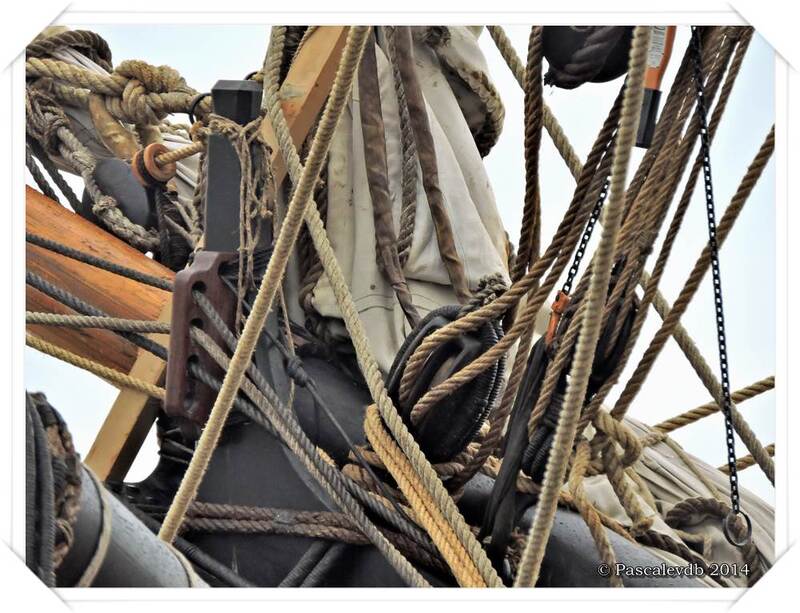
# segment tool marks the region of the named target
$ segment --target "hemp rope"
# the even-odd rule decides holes
[[[647,305],[653,303],[667,302],[657,287],[658,283],[681,224],[686,208],[689,204],[697,176],[696,174],[689,178],[661,248],[652,278],[642,269],[640,283],[645,289],[644,294],[640,301],[639,310],[635,318],[627,344],[614,372],[596,394],[587,410],[588,416],[594,413],[617,382],[629,358],[644,323]],[[713,137],[737,75],[746,47],[746,43],[742,48],[738,48],[722,89],[718,103],[715,107],[712,119],[710,136]],[[712,94],[716,86],[714,76],[718,73],[712,70],[709,79],[714,81],[709,89]],[[698,156],[695,162],[698,171],[700,167],[701,160]],[[658,139],[661,130],[657,130],[654,140]],[[664,114],[668,113],[668,107],[664,108]],[[673,86],[670,96],[677,87]],[[667,152],[672,148],[666,145]],[[718,69],[725,68],[722,63]],[[683,152],[688,151],[682,146]]]
[[[728,503],[714,499],[697,497],[689,498],[678,503],[667,512],[665,521],[669,526],[674,528],[686,525],[691,520],[692,516],[701,515],[714,517],[724,521],[730,512],[730,507]],[[763,575],[765,571],[758,550],[751,538],[742,549],[742,555],[745,562],[750,568],[748,576],[748,587],[754,585]],[[744,535],[746,529],[744,522],[739,515],[733,529],[740,535]]]
[[[485,583],[491,586],[503,585],[485,552],[464,520],[455,504],[399,415],[386,391],[382,375],[371,351],[367,336],[329,240],[316,206],[309,206],[306,212],[306,223],[333,291],[355,350],[359,365],[371,394],[385,423],[422,481],[424,487],[433,498],[457,536],[460,542],[476,562]],[[277,63],[272,55],[280,55],[271,50],[265,62],[265,95],[268,112],[291,177],[295,179],[302,167],[278,102],[276,80],[274,76]],[[279,46],[280,28],[273,30],[273,41]]]
[[[79,250],[35,234],[26,231],[26,241],[34,245],[54,252],[64,256],[136,281],[167,291],[172,291],[173,285],[170,280],[141,272],[136,270]]]
[[[543,51],[542,40],[543,26],[532,26],[529,37],[527,65],[525,76],[524,95],[524,127],[525,193],[518,252],[511,275],[512,282],[518,280],[527,269],[530,263],[539,257],[541,235],[541,198],[539,183],[539,164],[542,129],[542,111],[543,95],[542,72]]]
[[[418,521],[429,534],[462,587],[486,587],[468,552],[459,543],[456,536],[450,529],[438,506],[425,491],[409,462],[400,449],[383,427],[376,405],[370,405],[367,409],[365,420],[365,432],[369,441],[392,475],[411,506]]]
[[[520,563],[515,585],[533,587],[536,583],[555,514],[558,492],[563,482],[567,463],[572,447],[601,327],[602,311],[610,278],[614,250],[624,209],[625,185],[631,151],[634,144],[643,94],[643,83],[650,37],[650,27],[638,26],[634,31],[630,52],[628,71],[612,168],[609,201],[603,214],[603,231],[597,250],[588,292],[581,306],[585,307],[563,407],[558,420],[551,452],[548,459],[542,490],[530,531]]]
[[[633,399],[641,387],[654,362],[698,288],[702,279],[710,264],[710,252],[707,244],[703,250],[678,297],[623,390],[611,413],[618,420],[624,415]],[[773,126],[739,185],[718,226],[718,241],[721,246],[767,164],[774,149],[774,126]],[[754,456],[762,458],[760,463],[769,477],[770,468],[774,476],[774,465],[770,457],[764,458],[763,449],[757,439],[742,418],[735,418],[738,411],[734,411],[734,426],[745,444]]]
[[[680,414],[653,426],[653,429],[663,433],[668,433],[720,411],[720,407],[717,403],[712,401]],[[737,404],[773,389],[775,384],[774,376],[768,376],[746,387],[734,392],[731,398],[733,402]]]
[[[58,327],[83,328],[94,328],[128,332],[145,333],[170,334],[170,322],[164,322],[118,318],[114,317],[54,314],[56,313],[26,311],[26,324],[35,325],[45,325]]]
[[[586,441],[581,441],[577,446],[568,481],[570,491],[581,515],[587,525],[596,544],[601,560],[613,569],[616,564],[616,557],[597,511],[588,498],[583,483],[586,470],[590,457],[590,447]],[[609,582],[612,587],[624,587],[621,579],[615,572],[609,576]]]
[[[292,198],[265,273],[222,384],[192,458],[159,532],[159,538],[169,542],[174,540],[188,506],[194,498],[218,440],[237,391],[241,385],[277,289],[286,267],[292,246],[297,238],[303,217],[310,201],[309,197],[347,98],[369,31],[369,27],[354,27],[349,32],[333,85],[307,162]]]
[[[415,587],[427,587],[428,583],[418,572],[396,549],[366,516],[348,490],[340,472],[324,461],[314,462],[316,449],[296,420],[292,421],[292,413],[284,407],[274,391],[265,385],[263,393],[249,378],[244,378],[241,387],[289,448],[294,453],[316,481],[322,486],[334,502],[348,513],[364,534],[386,558],[408,584]],[[192,337],[224,370],[229,371],[231,362],[208,335],[201,330],[194,328]],[[263,383],[263,379],[255,368],[250,368],[251,373]]]
[[[423,533],[390,508],[381,504],[376,505],[369,495],[338,472],[329,470],[333,463],[326,460],[326,454],[320,453],[320,449],[312,445],[293,412],[289,410],[276,394],[259,370],[251,365],[249,373],[257,387],[261,390],[267,399],[282,416],[296,437],[297,445],[302,445],[309,460],[315,462],[327,479],[335,485],[341,484],[360,502],[371,509],[383,520],[419,543],[424,541]],[[231,351],[235,350],[236,338],[211,304],[201,293],[196,292],[194,296],[198,304],[220,334]],[[194,331],[199,343],[213,356],[217,355],[224,364],[225,357],[212,341],[198,331]],[[267,426],[268,422],[253,418],[260,425]],[[313,393],[313,382],[309,381],[306,386]],[[278,436],[274,429],[267,427],[271,434]],[[280,342],[272,340],[276,347],[281,348]],[[322,464],[316,459],[319,454]],[[261,417],[261,413],[256,413],[256,417]],[[216,390],[221,386],[215,385]]]
[[[514,364],[500,403],[490,416],[490,429],[482,445],[462,474],[453,479],[451,487],[459,487],[465,483],[496,448],[502,439],[503,429],[524,373],[532,337],[531,323],[536,314],[566,265],[582,231],[602,183],[602,178],[598,181],[592,177],[602,177],[610,162],[610,157],[601,157],[616,124],[619,105],[615,102],[595,142],[582,171],[571,203],[550,245],[529,274],[533,274],[541,265],[541,270],[545,270],[545,262],[551,262],[556,249],[562,249],[562,253],[556,261],[543,286],[532,298],[506,335],[512,337],[522,331]],[[498,303],[505,295],[486,306]]]
[[[737,470],[742,470],[750,467],[758,463],[752,454],[748,454],[737,459],[736,464]],[[774,456],[775,450],[775,443],[767,445],[764,449],[766,453],[771,457]],[[725,464],[717,469],[726,474],[729,474],[729,467]]]
[[[26,344],[34,349],[47,354],[60,360],[92,373],[121,387],[133,390],[161,400],[165,400],[166,394],[164,389],[116,370],[107,367],[99,363],[70,352],[44,340],[26,331]]]

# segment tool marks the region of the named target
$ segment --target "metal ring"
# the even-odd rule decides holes
[[[194,114],[198,104],[206,97],[211,95],[209,92],[197,94],[193,99],[187,112],[192,126],[196,121],[195,114]]]
[[[748,515],[742,511],[736,512],[731,510],[723,520],[723,532],[727,541],[732,545],[736,547],[742,547],[750,541],[752,534],[752,524]],[[731,532],[731,527],[736,520],[737,515],[741,515],[745,519],[746,525],[746,532],[743,539],[737,540]]]

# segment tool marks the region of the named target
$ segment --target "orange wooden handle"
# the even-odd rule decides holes
[[[670,59],[675,36],[676,26],[655,26],[651,28],[651,38],[650,49],[648,53],[648,67],[645,74],[644,84],[645,88],[656,90],[660,89],[661,82],[665,71]]]

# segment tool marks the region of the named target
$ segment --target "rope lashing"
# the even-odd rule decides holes
[[[26,91],[26,129],[29,136],[38,141],[47,154],[61,158],[72,171],[81,176],[84,182],[85,188],[93,203],[90,211],[98,218],[116,235],[130,245],[144,252],[155,250],[159,247],[159,238],[156,232],[132,222],[122,213],[114,199],[101,191],[94,177],[97,160],[93,153],[80,140],[74,133],[63,109],[56,104],[55,100],[41,90],[28,87]],[[73,207],[80,211],[82,205],[78,199],[74,202],[70,199]]]
[[[138,60],[128,60],[119,64],[111,74],[100,74],[86,68],[51,58],[28,57],[26,61],[26,78],[45,78],[53,81],[55,86],[50,89],[56,97],[73,105],[87,107],[90,93],[101,95],[108,111],[117,120],[142,126],[157,125],[170,113],[186,113],[197,92],[186,85],[184,79],[173,69],[167,66],[154,66]],[[204,116],[210,111],[210,101],[204,98],[197,106]]]

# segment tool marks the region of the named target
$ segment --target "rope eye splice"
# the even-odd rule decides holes
[[[734,433],[732,418],[732,402],[730,388],[726,332],[725,327],[717,229],[710,159],[710,144],[703,79],[702,54],[702,44],[700,32],[697,26],[691,26],[691,42],[693,69],[693,79],[696,91],[697,106],[700,125],[701,146],[710,250],[721,376],[720,382],[722,391],[721,408],[724,416],[730,485],[731,510],[722,522],[723,532],[729,543],[736,547],[744,547],[752,538],[752,524],[750,518],[740,507]],[[747,527],[742,538],[736,538],[732,531],[738,520],[738,516],[742,516]]]

